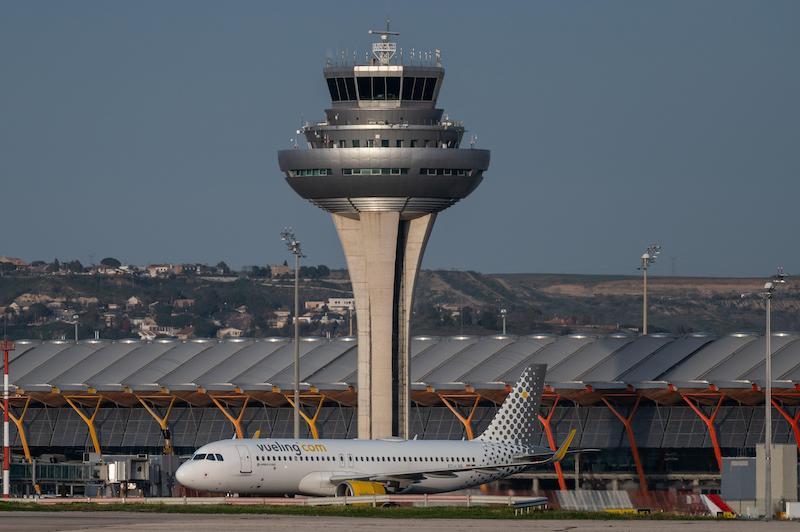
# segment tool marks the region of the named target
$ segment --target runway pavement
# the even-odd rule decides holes
[[[0,517],[0,532],[69,532],[102,530],[140,532],[170,531],[217,532],[221,530],[250,531],[276,530],[341,532],[378,531],[385,532],[431,531],[442,532],[464,532],[490,530],[507,532],[520,531],[562,531],[577,532],[646,530],[650,532],[753,532],[779,530],[800,530],[800,524],[787,522],[705,521],[607,521],[553,520],[401,519],[287,516],[170,514],[129,512],[1,512]]]

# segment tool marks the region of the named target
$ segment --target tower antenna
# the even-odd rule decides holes
[[[396,43],[389,41],[390,36],[400,36],[399,32],[390,31],[390,20],[387,16],[385,30],[369,30],[367,34],[380,36],[380,41],[373,43],[372,48],[373,55],[380,65],[389,65],[396,52]]]

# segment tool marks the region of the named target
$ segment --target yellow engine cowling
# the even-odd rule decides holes
[[[336,496],[348,496],[353,497],[371,495],[383,495],[387,493],[384,485],[378,482],[360,481],[353,480],[340,483],[336,488]]]

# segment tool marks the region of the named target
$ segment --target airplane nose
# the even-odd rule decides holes
[[[175,480],[182,485],[187,486],[187,482],[189,479],[188,470],[187,472],[187,467],[185,464],[180,466],[176,471],[175,476]]]

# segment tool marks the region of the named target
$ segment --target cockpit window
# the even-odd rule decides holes
[[[207,460],[216,461],[215,455],[208,453],[206,457]]]
[[[193,460],[201,460],[205,459],[206,455],[207,454],[196,454],[193,458]]]
[[[217,461],[223,461],[223,456],[220,454],[215,454]]]

